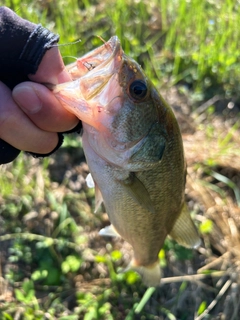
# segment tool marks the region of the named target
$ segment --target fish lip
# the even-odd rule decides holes
[[[121,44],[119,38],[116,36],[112,36],[109,40],[102,45],[99,49],[100,51],[101,49],[103,50],[109,46],[110,46],[110,50],[113,52],[109,55],[105,61],[103,59],[103,63],[108,61],[117,56],[120,55],[121,58],[123,51],[121,48]],[[102,66],[101,62],[100,65]]]
[[[106,88],[107,84],[109,85],[110,80],[114,75],[118,74],[122,64],[122,57],[124,53],[121,46],[120,41],[117,36],[113,36],[106,42],[100,47],[94,50],[88,54],[84,56],[81,60],[87,63],[93,64],[86,74],[79,78],[79,82],[80,88],[82,95],[86,101],[93,101],[95,97],[99,96],[103,89]]]
[[[84,55],[80,60],[84,60],[85,61],[89,60],[90,61],[95,58],[97,60],[93,62],[93,66],[86,74],[94,73],[97,69],[101,69],[108,65],[110,61],[114,60],[114,66],[112,67],[116,68],[118,63],[122,60],[123,50],[122,50],[120,41],[118,37],[113,35],[110,39],[101,46]]]
[[[112,55],[116,55],[119,50],[121,46],[119,38],[116,36],[112,36],[105,44],[105,45],[110,44],[112,48]]]
[[[120,64],[122,60],[123,53],[124,53],[121,47],[121,44],[119,39],[117,36],[113,36],[99,48],[95,50],[103,51],[107,48],[109,47],[109,49],[104,55],[103,53],[102,61],[95,67],[98,68],[102,68],[107,65],[112,61],[113,61],[111,69],[116,71],[116,69],[119,69]],[[98,53],[97,51],[96,54]]]

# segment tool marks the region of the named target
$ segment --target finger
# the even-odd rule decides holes
[[[70,81],[72,80],[68,72],[67,72],[61,56],[59,51],[57,47],[50,48],[52,49],[47,50],[40,64],[36,73],[36,74],[32,75],[28,75],[29,79],[36,82],[43,83],[47,83],[56,84],[65,82]]]
[[[41,129],[52,132],[64,132],[69,130],[75,127],[79,121],[74,115],[70,113],[64,108],[62,106],[51,91],[43,85],[31,82],[25,82],[20,84],[15,87],[12,93],[13,97],[16,102],[33,123]]]
[[[4,84],[0,82],[0,98],[1,96],[0,105],[0,138],[2,139],[16,148],[22,150],[36,153],[45,154],[51,152],[55,148],[58,143],[58,135],[55,133],[44,131],[35,126],[34,124],[17,105],[12,98],[11,91]]]

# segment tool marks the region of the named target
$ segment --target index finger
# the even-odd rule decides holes
[[[72,129],[77,125],[79,121],[74,115],[70,113],[65,109],[54,95],[48,88],[43,85],[37,83],[29,82],[23,82],[15,87],[12,93],[14,99],[22,110],[28,117],[38,128],[51,132],[63,132],[68,131]]]

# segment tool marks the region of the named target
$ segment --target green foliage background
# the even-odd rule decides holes
[[[66,320],[85,319],[194,319],[203,314],[213,296],[212,292],[192,300],[187,300],[191,305],[188,310],[181,306],[181,298],[195,294],[195,283],[172,284],[164,291],[144,288],[138,275],[132,272],[118,273],[129,248],[122,250],[122,244],[98,239],[97,232],[106,222],[106,216],[99,215],[93,218],[92,211],[94,205],[93,190],[87,189],[84,182],[87,172],[81,145],[81,138],[68,135],[62,148],[52,158],[41,160],[33,159],[23,154],[10,165],[2,166],[0,170],[0,239],[2,246],[1,256],[0,319],[6,320],[21,319],[55,319]],[[240,1],[226,0],[125,0],[109,1],[45,0],[33,1],[7,0],[3,3],[14,10],[18,15],[35,23],[39,23],[60,35],[60,49],[66,64],[75,61],[75,58],[103,44],[97,35],[106,40],[116,34],[120,38],[124,51],[139,62],[151,79],[161,91],[176,85],[192,102],[192,110],[196,109],[202,102],[216,95],[238,102],[240,68],[238,51],[240,35],[238,24],[240,20]],[[168,277],[175,274],[167,269],[170,260],[182,267],[183,273],[187,271],[191,260],[197,265],[202,258],[190,250],[185,249],[168,240],[159,255],[162,268]],[[216,159],[209,158],[209,162],[205,164],[207,174],[233,189],[237,198],[239,187],[211,171]],[[207,219],[202,222],[199,229],[205,238],[213,230],[212,221]],[[206,125],[206,129],[209,140],[214,136],[213,127]],[[219,142],[221,154],[229,154],[226,145]],[[206,114],[207,122],[214,110],[209,108]],[[239,127],[237,120],[233,132],[227,143]],[[224,197],[224,190],[214,188]],[[70,44],[80,39],[80,43]]]

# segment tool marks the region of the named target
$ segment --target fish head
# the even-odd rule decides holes
[[[67,110],[75,114],[83,123],[84,131],[89,143],[96,153],[110,163],[133,171],[137,171],[148,166],[149,168],[161,161],[165,147],[167,137],[171,128],[172,114],[168,117],[170,109],[146,75],[139,64],[124,53],[118,37],[114,36],[100,47],[92,51],[81,58],[68,69],[73,78],[72,82],[57,85],[54,90],[55,95]]]

